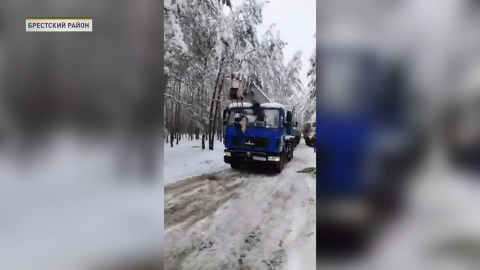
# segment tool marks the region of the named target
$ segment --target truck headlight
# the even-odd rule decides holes
[[[230,157],[231,156],[231,152],[224,152],[224,156],[226,156]]]
[[[269,156],[268,159],[268,161],[280,161],[280,157],[274,156]]]

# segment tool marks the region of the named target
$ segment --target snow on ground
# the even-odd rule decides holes
[[[480,206],[480,187],[477,177],[468,176],[453,169],[447,162],[440,148],[433,148],[428,162],[418,175],[412,188],[409,201],[405,212],[385,231],[373,252],[372,263],[380,268],[386,266],[386,262],[394,266],[389,269],[434,269],[438,270],[457,269],[478,269],[480,262],[480,219],[477,213]]]
[[[408,201],[404,212],[393,220],[378,234],[377,239],[368,255],[361,258],[349,260],[339,263],[333,269],[363,269],[368,270],[386,269],[393,270],[414,269],[437,270],[464,269],[478,269],[480,264],[480,217],[477,212],[480,207],[480,184],[477,176],[469,176],[456,171],[449,166],[441,150],[437,147],[433,149],[429,159],[425,165],[415,177]],[[332,269],[324,267],[325,262],[320,262],[320,269]]]
[[[282,174],[273,174],[266,172],[243,170],[236,171],[225,167],[216,170],[205,165],[203,173],[196,167],[197,175],[186,179],[165,185],[165,222],[164,247],[165,269],[249,269],[253,270],[272,269],[315,269],[315,224],[316,219],[315,192],[315,175],[296,172],[307,167],[315,167],[316,162],[313,150],[302,143],[294,152],[294,159],[286,165]],[[223,160],[223,155],[219,149],[217,156],[206,154],[214,166],[220,165]],[[165,166],[165,174],[181,175],[170,167]],[[200,161],[208,158],[190,155],[191,160]],[[191,148],[186,147],[177,149],[181,153],[188,152]]]
[[[2,240],[0,244],[0,269],[56,269],[65,269],[74,265],[86,267],[90,264],[114,262],[129,255],[134,259],[152,256],[152,252],[160,252],[162,243],[161,235],[163,216],[159,214],[158,207],[159,192],[154,190],[148,191],[142,188],[119,188],[118,190],[102,189],[91,191],[84,190],[45,194],[39,194],[35,197],[27,197],[22,201],[14,201],[9,198],[0,200],[2,217],[0,236]]]
[[[206,141],[206,149],[201,150],[201,140],[195,140],[191,141],[183,138],[178,145],[174,144],[174,147],[170,147],[170,144],[164,144],[164,183],[167,184],[189,177],[198,175],[204,173],[209,173],[228,168],[230,167],[223,162],[224,144],[215,139],[214,150],[208,150],[208,141]]]
[[[218,170],[205,166],[203,171],[199,166],[195,176],[165,186],[165,269],[176,269],[181,266],[187,269],[239,269],[315,269],[315,181],[313,176],[296,172],[306,167],[315,166],[315,157],[313,151],[302,144],[295,152],[295,158],[280,175],[232,170],[228,167],[221,168],[223,146],[218,150],[220,154],[212,158],[212,164],[219,164]],[[337,265],[319,261],[320,269],[390,269],[394,270],[407,269],[477,269],[480,264],[480,219],[477,213],[480,206],[480,183],[477,176],[472,176],[456,171],[449,166],[440,147],[436,146],[432,150],[427,162],[413,179],[410,196],[404,211],[380,231],[368,255],[357,259],[353,258]],[[194,157],[199,161],[207,158]]]
[[[61,136],[54,140],[56,143],[47,147],[29,166],[18,164],[8,152],[0,154],[0,179],[2,186],[0,192],[0,269],[24,270],[31,269],[85,269],[91,265],[107,263],[124,263],[119,259],[132,260],[152,256],[158,257],[163,245],[163,212],[159,210],[159,202],[163,197],[163,187],[160,175],[155,183],[143,184],[133,176],[120,179],[114,168],[115,160],[118,154],[113,145],[106,142],[87,142],[71,136]]]

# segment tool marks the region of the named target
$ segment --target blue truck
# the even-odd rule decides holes
[[[409,175],[421,157],[424,146],[423,130],[420,119],[416,113],[419,104],[409,83],[403,58],[379,49],[374,46],[355,46],[351,43],[338,44],[320,39],[317,45],[317,66],[319,70],[317,84],[316,137],[315,141],[317,164],[316,172],[317,180],[317,227],[317,232],[321,232],[316,243],[341,244],[340,239],[353,239],[353,235],[363,240],[381,220],[395,212],[401,204],[409,179]],[[341,233],[335,237],[331,230]]]
[[[249,78],[242,78],[237,75],[232,75],[230,96],[232,103],[223,111],[224,137],[224,162],[230,164],[233,169],[237,169],[243,166],[259,166],[263,168],[268,167],[274,170],[278,173],[281,173],[285,164],[293,159],[293,153],[300,140],[300,135],[295,135],[295,129],[298,124],[294,118],[295,108],[272,102],[262,91],[260,85],[255,79]]]

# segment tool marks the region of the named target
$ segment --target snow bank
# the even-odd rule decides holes
[[[168,184],[185,178],[228,168],[231,166],[223,162],[224,144],[215,139],[214,150],[208,150],[208,141],[206,141],[206,149],[202,150],[201,147],[201,140],[195,140],[191,141],[186,139],[182,139],[177,146],[175,143],[173,148],[168,144],[164,144],[164,184]]]
[[[121,182],[115,168],[115,159],[118,155],[114,143],[105,142],[87,143],[71,136],[60,136],[39,155],[31,153],[34,164],[19,166],[10,155],[0,155],[0,179],[2,186],[0,193],[0,212],[2,216],[0,235],[0,269],[69,269],[73,266],[81,268],[87,265],[109,261],[118,261],[127,257],[143,257],[162,250],[163,240],[163,211],[158,211],[158,202],[163,198],[163,185],[152,183],[143,186],[135,177],[127,177]]]
[[[438,145],[433,147],[426,164],[412,180],[413,185],[404,211],[377,235],[376,241],[367,256],[337,265],[335,269],[389,269],[393,270],[414,269],[441,270],[478,268],[478,244],[480,240],[480,219],[477,213],[480,206],[480,186],[478,182],[478,176],[468,176],[452,169]],[[319,269],[326,268],[321,265]],[[329,266],[327,261],[324,266]]]

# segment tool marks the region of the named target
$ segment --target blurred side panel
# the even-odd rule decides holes
[[[0,228],[0,269],[143,269],[160,269],[163,264],[163,212],[160,206],[163,202],[163,150],[162,137],[163,99],[163,26],[159,14],[163,6],[161,2],[152,0],[138,1],[73,1],[49,0],[40,2],[25,0],[6,0],[0,2],[0,186],[0,210],[5,227]],[[25,20],[26,16],[93,16],[93,33],[25,33]]]

